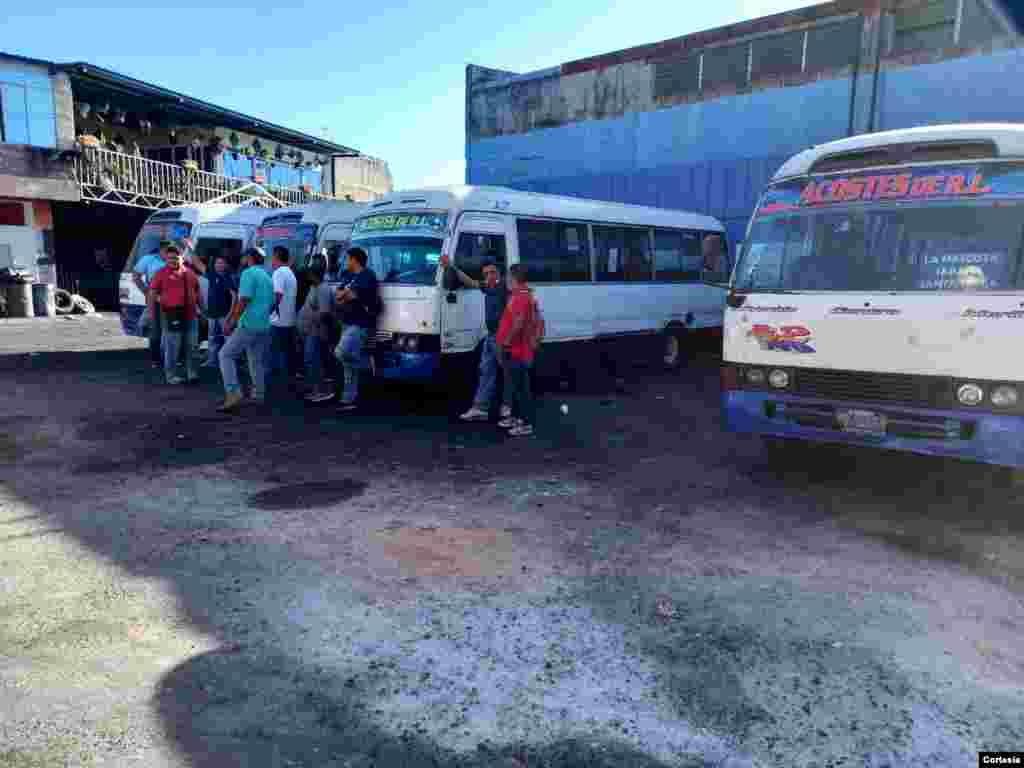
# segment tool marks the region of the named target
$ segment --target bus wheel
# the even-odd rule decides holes
[[[684,358],[684,332],[670,329],[663,334],[663,363],[666,370],[671,371],[679,370],[682,366]]]

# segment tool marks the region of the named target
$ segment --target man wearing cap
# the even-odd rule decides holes
[[[181,384],[185,382],[175,374],[179,358],[184,349],[187,382],[192,383],[199,381],[194,367],[195,357],[189,353],[192,347],[194,328],[193,321],[198,317],[200,297],[199,284],[195,274],[185,266],[178,246],[172,243],[163,250],[168,265],[155,274],[149,286],[148,314],[151,319],[155,318],[157,303],[160,307],[160,315],[164,372],[168,384]]]
[[[170,240],[160,240],[159,250],[143,256],[135,266],[134,277],[135,283],[144,296],[148,295],[149,287],[156,274],[166,266],[166,248],[174,243]],[[153,367],[158,368],[162,366],[162,333],[159,306],[155,305],[154,314],[144,313],[141,333],[148,325],[149,348]]]
[[[219,410],[232,413],[241,405],[242,397],[238,376],[237,363],[243,354],[247,355],[252,382],[252,400],[258,403],[264,402],[266,382],[266,367],[270,344],[271,312],[274,305],[274,292],[272,280],[264,267],[265,255],[260,248],[252,248],[244,255],[237,299],[225,323],[224,331],[229,337],[219,353],[220,367],[225,389],[225,400]]]

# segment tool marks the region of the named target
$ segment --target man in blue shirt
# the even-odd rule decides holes
[[[135,283],[144,295],[148,295],[148,288],[154,276],[166,266],[166,248],[174,243],[169,240],[162,240],[159,247],[159,251],[144,255],[135,266],[134,277]],[[162,359],[161,342],[162,336],[160,311],[157,305],[154,317],[148,318],[145,311],[140,319],[140,332],[145,333],[148,324],[149,349],[153,368],[162,368]]]
[[[348,269],[352,276],[343,287],[338,287],[334,298],[339,308],[344,326],[336,354],[343,367],[344,383],[339,410],[350,411],[355,409],[358,395],[358,378],[360,370],[365,367],[363,351],[369,333],[375,326],[379,309],[378,284],[374,271],[366,266],[368,259],[367,253],[357,246],[348,250]]]
[[[208,326],[208,345],[207,360],[203,367],[219,367],[219,352],[225,342],[224,326],[228,315],[234,303],[238,290],[237,281],[230,271],[228,262],[225,256],[219,253],[214,256],[212,271],[199,259],[195,260],[198,271],[204,274],[208,282],[206,306],[206,314]]]

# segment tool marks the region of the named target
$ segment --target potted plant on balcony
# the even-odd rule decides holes
[[[199,166],[197,161],[193,159],[186,159],[181,161],[181,165],[184,170],[190,175],[197,173],[199,170]]]

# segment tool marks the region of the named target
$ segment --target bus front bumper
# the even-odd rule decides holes
[[[384,379],[425,381],[434,379],[440,369],[440,353],[425,352],[421,353],[411,352],[383,352],[374,354],[375,372],[376,376]]]
[[[723,417],[728,431],[776,437],[867,446],[976,461],[1012,467],[1024,467],[1024,415],[999,414],[962,410],[936,410],[901,406],[895,403],[841,402],[808,398],[763,391],[740,391],[726,391],[722,396]],[[885,424],[879,431],[853,431],[841,425],[845,415],[852,411],[861,411],[881,417]]]

